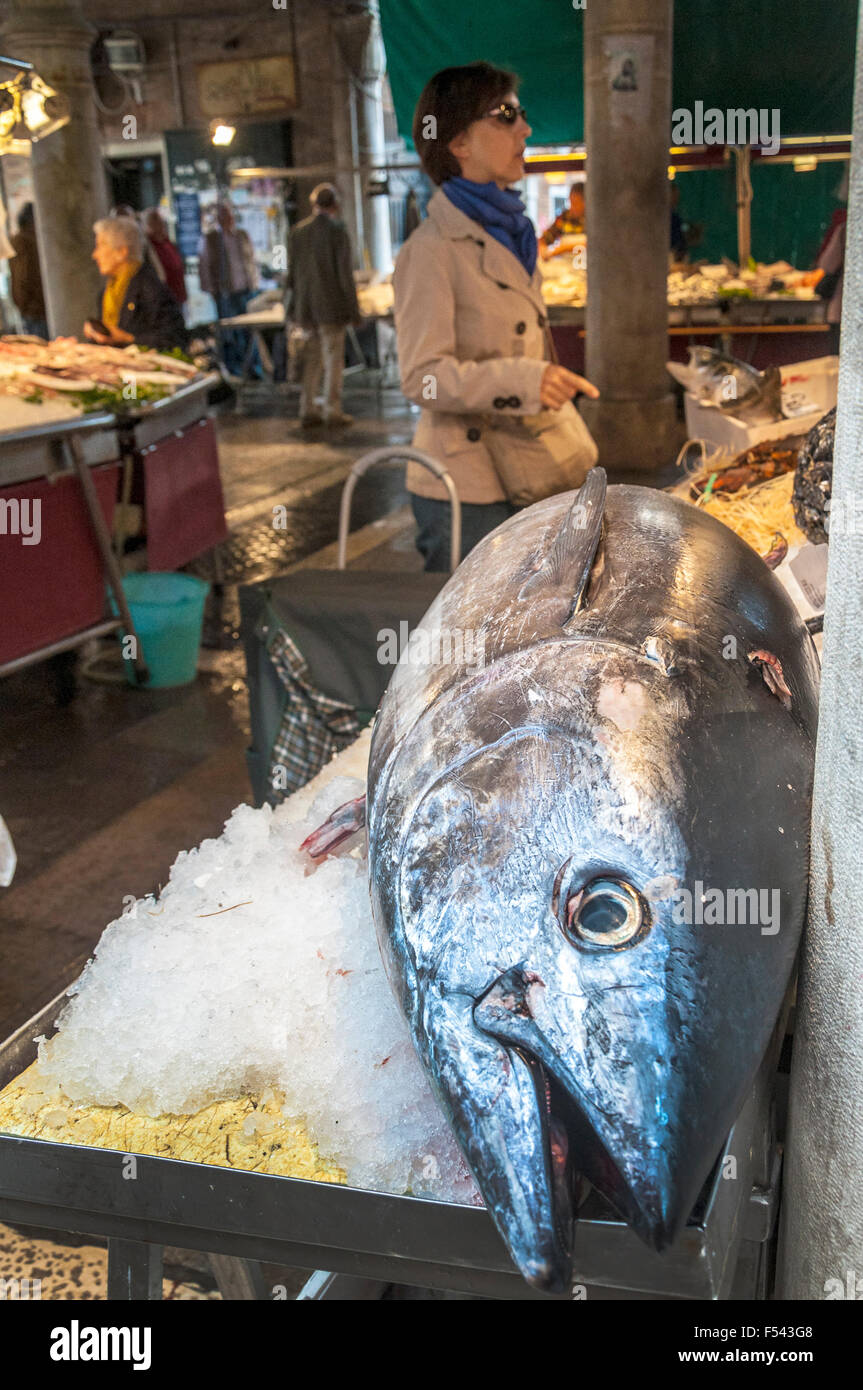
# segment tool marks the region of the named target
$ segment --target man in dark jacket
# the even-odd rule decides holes
[[[213,296],[219,320],[242,316],[257,288],[259,276],[252,242],[247,232],[237,226],[233,209],[229,202],[221,201],[216,206],[216,225],[202,237],[199,247],[199,275],[201,290]],[[221,328],[219,337],[226,369],[234,376],[241,376],[249,353],[248,368],[253,376],[261,376],[262,372],[257,347],[253,345],[249,355],[250,336],[247,329],[236,328]]]
[[[320,184],[311,192],[312,215],[292,229],[290,238],[286,309],[286,319],[309,332],[304,363],[300,407],[301,424],[306,427],[323,424],[324,419],[315,404],[323,373],[327,425],[350,425],[353,419],[341,410],[341,398],[346,326],[361,318],[353,279],[351,247],[348,233],[340,217],[336,191],[331,184]]]
[[[109,217],[94,224],[96,243],[93,257],[101,274],[106,277],[99,316],[107,334],[87,323],[84,327],[85,336],[95,342],[122,346],[133,343],[160,351],[186,346],[186,331],[180,307],[145,257],[143,235],[137,223],[129,217]]]

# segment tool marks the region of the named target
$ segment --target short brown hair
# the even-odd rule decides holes
[[[332,184],[324,182],[314,188],[310,196],[310,200],[313,206],[326,210],[334,209],[338,203],[337,191]]]
[[[426,174],[437,186],[449,178],[460,176],[459,162],[448,148],[449,143],[502,99],[508,92],[517,90],[518,78],[514,73],[481,61],[467,65],[447,68],[432,76],[421,94],[415,110],[412,129],[413,142]]]

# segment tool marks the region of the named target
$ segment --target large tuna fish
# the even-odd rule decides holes
[[[804,914],[818,667],[810,637],[780,585],[757,555],[719,521],[654,489],[606,485],[596,468],[581,490],[531,506],[487,537],[464,562],[431,607],[387,689],[375,731],[368,774],[370,873],[375,918],[385,962],[425,1065],[511,1256],[529,1281],[545,1290],[562,1290],[572,1274],[573,1196],[589,1180],[652,1247],[665,1248],[684,1225],[757,1070],[787,988]]]

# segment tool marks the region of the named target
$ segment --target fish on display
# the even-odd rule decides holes
[[[597,467],[579,492],[559,495],[522,511],[478,544],[449,581],[421,623],[427,660],[402,659],[383,699],[371,747],[368,788],[370,888],[381,951],[413,1040],[511,1256],[527,1280],[546,1291],[562,1291],[571,1277],[575,1205],[590,1182],[651,1247],[662,1251],[683,1228],[758,1069],[787,989],[804,917],[818,673],[813,643],[784,590],[755,552],[716,519],[667,494],[641,487],[611,486]],[[446,636],[453,633],[474,634],[466,661]]]
[[[748,419],[777,420],[783,418],[780,369],[774,366],[760,372],[749,364],[717,350],[699,344],[689,348],[689,363],[685,367],[669,363],[669,368],[678,368],[671,373],[703,403],[710,403],[723,412]]]

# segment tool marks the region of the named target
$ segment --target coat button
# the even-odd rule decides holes
[[[505,282],[497,282],[498,287],[503,290],[505,290],[509,288]]]
[[[499,396],[499,397],[494,398],[493,404],[496,409],[504,409],[507,405],[507,399]]]
[[[521,404],[520,398],[516,396],[511,396],[506,403],[510,408],[519,408]]]
[[[470,427],[467,432],[467,439],[471,442],[478,442],[481,436],[481,432],[479,428],[475,427]]]
[[[516,324],[515,329],[516,333],[520,335],[524,334],[526,330],[526,324],[524,321],[520,321]]]

